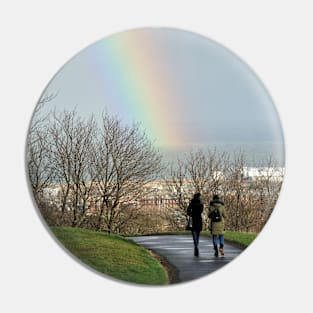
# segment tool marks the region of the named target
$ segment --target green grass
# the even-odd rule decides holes
[[[248,247],[253,241],[256,238],[257,234],[255,233],[248,233],[234,232],[226,231],[225,234],[225,240],[232,242],[239,245],[244,248]]]
[[[70,252],[84,263],[97,271],[111,276],[115,278],[134,283],[153,285],[164,285],[168,283],[168,278],[166,272],[157,259],[151,256],[147,250],[131,241],[122,237],[78,228],[62,227],[50,227],[57,238]]]

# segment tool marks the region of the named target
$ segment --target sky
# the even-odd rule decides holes
[[[213,41],[194,33],[174,29],[160,28],[145,28],[119,33],[103,39],[82,50],[62,67],[49,83],[44,93],[57,93],[57,97],[49,104],[59,110],[76,108],[84,117],[93,114],[98,118],[105,109],[110,114],[119,116],[126,125],[138,121],[149,137],[159,147],[168,151],[184,151],[194,147],[222,146],[235,147],[241,146],[256,151],[268,151],[277,156],[279,160],[284,160],[284,141],[279,117],[270,96],[262,83],[250,68],[229,50]]]

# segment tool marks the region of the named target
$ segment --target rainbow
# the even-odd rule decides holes
[[[93,69],[93,76],[96,71],[98,75],[103,75],[110,81],[110,85],[114,86],[114,90],[107,90],[102,79],[94,80],[102,83],[97,87],[104,92],[114,92],[114,98],[118,105],[123,106],[123,110],[136,117],[136,121],[140,122],[149,138],[159,146],[180,146],[184,140],[184,130],[179,119],[179,104],[170,88],[171,84],[167,82],[167,77],[166,68],[162,62],[162,55],[163,51],[158,47],[158,43],[148,33],[143,30],[137,30],[135,31],[129,31],[117,34],[99,42],[94,56],[94,64],[98,67]]]

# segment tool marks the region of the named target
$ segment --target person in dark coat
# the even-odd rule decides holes
[[[224,203],[220,200],[218,195],[214,195],[212,201],[210,201],[209,208],[209,217],[211,221],[210,225],[212,226],[210,228],[211,232],[213,241],[214,253],[215,257],[218,257],[219,253],[223,256],[224,256],[224,237],[225,223],[226,215]],[[220,216],[220,220],[216,221],[214,221],[213,215],[213,211],[216,211],[214,210],[218,210]],[[219,250],[218,247],[218,239],[220,244],[219,246]]]
[[[199,255],[199,246],[198,248],[199,242],[199,236],[202,229],[202,217],[201,215],[203,211],[203,205],[201,202],[200,197],[200,193],[196,193],[191,201],[187,209],[187,215],[191,217],[192,219],[192,233],[194,245],[194,255],[197,256]]]

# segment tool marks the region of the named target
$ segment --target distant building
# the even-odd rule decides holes
[[[285,173],[285,168],[281,167],[244,167],[243,170],[243,175],[245,179],[250,180],[265,179],[269,179],[275,181],[282,181]]]

